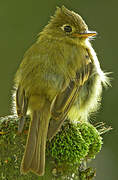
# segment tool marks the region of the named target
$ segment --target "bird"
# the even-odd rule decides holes
[[[66,118],[68,118],[70,122],[87,122],[91,113],[96,112],[100,104],[103,86],[107,86],[109,80],[106,73],[102,71],[96,54],[90,42],[91,38],[96,36],[96,31],[89,31],[87,25],[81,16],[77,13],[68,9],[64,6],[57,8],[53,16],[51,17],[49,22],[39,34],[35,43],[27,50],[19,67],[15,75],[14,82],[14,99],[16,112],[19,118],[18,132],[22,133],[27,113],[31,117],[25,150],[21,164],[21,173],[25,174],[31,171],[39,176],[43,176],[45,172],[45,159],[46,145],[47,139],[51,141],[61,128]]]

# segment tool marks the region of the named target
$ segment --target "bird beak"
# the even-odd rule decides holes
[[[76,33],[72,35],[75,37],[79,37],[86,38],[94,36],[98,35],[97,34],[97,32],[93,31],[87,31],[83,33]]]

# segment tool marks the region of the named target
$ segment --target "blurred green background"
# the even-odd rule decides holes
[[[118,102],[117,104],[118,96],[118,47],[117,43],[118,37],[118,1],[114,0],[110,1],[110,0],[97,1],[93,0],[89,1],[77,0],[42,0],[22,0],[18,1],[14,0],[0,0],[0,116],[2,116],[10,114],[12,97],[13,81],[14,75],[22,59],[23,55],[28,48],[35,42],[37,35],[47,23],[50,16],[54,13],[56,6],[64,5],[68,8],[73,10],[77,12],[82,16],[89,26],[89,30],[94,30],[98,32],[98,35],[95,41],[91,41],[97,53],[103,70],[114,73],[110,75],[113,78],[112,83],[112,89],[111,86],[108,90],[104,90],[102,104],[101,108],[96,115],[96,121],[101,121],[105,122],[113,127],[113,130],[108,133],[104,136],[104,144],[101,153],[99,153],[96,159],[92,161],[92,166],[97,167],[97,175],[96,180],[118,180],[118,122],[117,118],[118,110]]]

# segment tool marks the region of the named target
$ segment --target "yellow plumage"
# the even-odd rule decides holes
[[[16,90],[15,94],[16,102],[16,109],[17,113],[20,118],[19,127],[19,132],[21,132],[23,128],[25,115],[29,112],[31,120],[27,142],[24,155],[21,166],[22,174],[31,171],[39,175],[43,175],[45,168],[45,151],[47,138],[51,139],[57,133],[66,117],[69,117],[70,121],[87,121],[90,113],[96,111],[101,98],[102,84],[107,84],[108,82],[106,76],[101,69],[96,54],[89,41],[89,36],[93,36],[97,33],[88,31],[88,27],[80,16],[72,11],[70,11],[64,7],[60,8],[57,8],[56,12],[49,23],[39,35],[37,42],[26,52],[15,77],[15,86]]]

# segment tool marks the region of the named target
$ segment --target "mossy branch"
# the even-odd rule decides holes
[[[18,118],[14,116],[7,116],[0,119],[0,180],[10,180],[14,179],[21,180],[33,180],[31,179],[40,180],[59,180],[63,179],[84,180],[93,179],[96,171],[92,168],[86,168],[86,161],[89,159],[95,158],[95,155],[100,151],[102,144],[102,139],[100,134],[94,126],[89,123],[80,123],[76,124],[70,123],[67,119],[61,130],[52,140],[51,142],[47,142],[46,155],[46,171],[44,176],[40,177],[30,172],[29,174],[23,175],[20,172],[20,166],[21,160],[23,155],[26,142],[28,126],[29,126],[29,117],[26,118],[26,122],[24,130],[22,134],[18,134],[17,131],[18,122]]]

